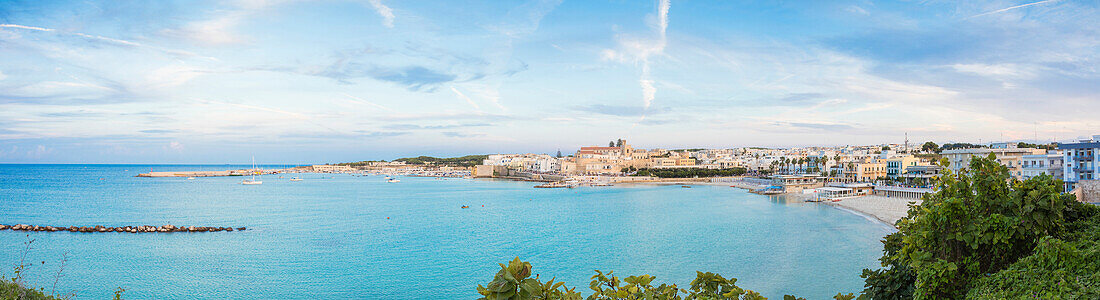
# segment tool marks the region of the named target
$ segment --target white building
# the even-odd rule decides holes
[[[1027,155],[1022,156],[1022,179],[1026,180],[1030,178],[1042,175],[1049,175],[1058,179],[1063,179],[1063,156],[1059,153],[1051,154]]]
[[[557,173],[562,171],[562,159],[544,154],[494,154],[489,156],[483,161],[483,165],[494,166],[503,166],[510,169],[530,172],[547,173]]]
[[[1064,143],[1058,145],[1058,149],[1063,151],[1063,179],[1066,185],[1066,191],[1072,191],[1079,182],[1099,179],[1097,173],[1100,172],[1100,147],[1100,135],[1095,135],[1088,139],[1081,139],[1076,143]]]
[[[943,157],[948,159],[949,163],[948,168],[955,173],[968,168],[972,157],[984,157],[994,153],[997,162],[1005,166],[1009,169],[1011,176],[1021,180],[1022,176],[1022,156],[1031,155],[1046,154],[1046,150],[1042,149],[1026,148],[1016,148],[1012,145],[1008,145],[1008,148],[988,148],[960,149],[948,150],[941,153]]]

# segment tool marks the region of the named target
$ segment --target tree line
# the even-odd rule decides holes
[[[466,156],[446,158],[440,158],[429,156],[421,156],[406,158],[399,158],[392,161],[396,162],[403,162],[407,164],[416,165],[456,166],[469,167],[480,164],[489,156],[487,155],[466,155]],[[366,166],[376,162],[387,162],[383,160],[377,161],[365,161],[345,163],[340,163],[336,165],[357,167],[360,166]]]
[[[634,172],[632,176],[650,176],[662,178],[684,178],[707,177],[717,177],[740,176],[746,174],[747,170],[740,167],[717,169],[695,168],[648,168],[634,169],[631,167],[624,170],[624,172]]]

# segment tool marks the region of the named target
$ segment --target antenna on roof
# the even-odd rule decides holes
[[[907,136],[907,132],[905,132],[905,136],[904,149],[902,149],[906,152],[904,153],[908,153],[909,151],[908,146],[909,148],[909,141]]]

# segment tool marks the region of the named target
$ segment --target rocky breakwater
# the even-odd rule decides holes
[[[206,227],[165,225],[159,226],[142,225],[138,226],[108,227],[99,225],[95,226],[79,226],[60,227],[19,224],[13,225],[6,225],[0,224],[0,231],[4,230],[23,231],[46,232],[67,232],[90,233],[105,233],[109,232],[130,233],[160,233],[183,232],[224,232],[243,231],[247,229],[246,227]]]

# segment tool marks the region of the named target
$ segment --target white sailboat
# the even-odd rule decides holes
[[[256,171],[254,156],[252,158],[252,168],[250,171],[252,177],[241,182],[242,185],[261,185],[263,181],[257,181],[255,177]]]

